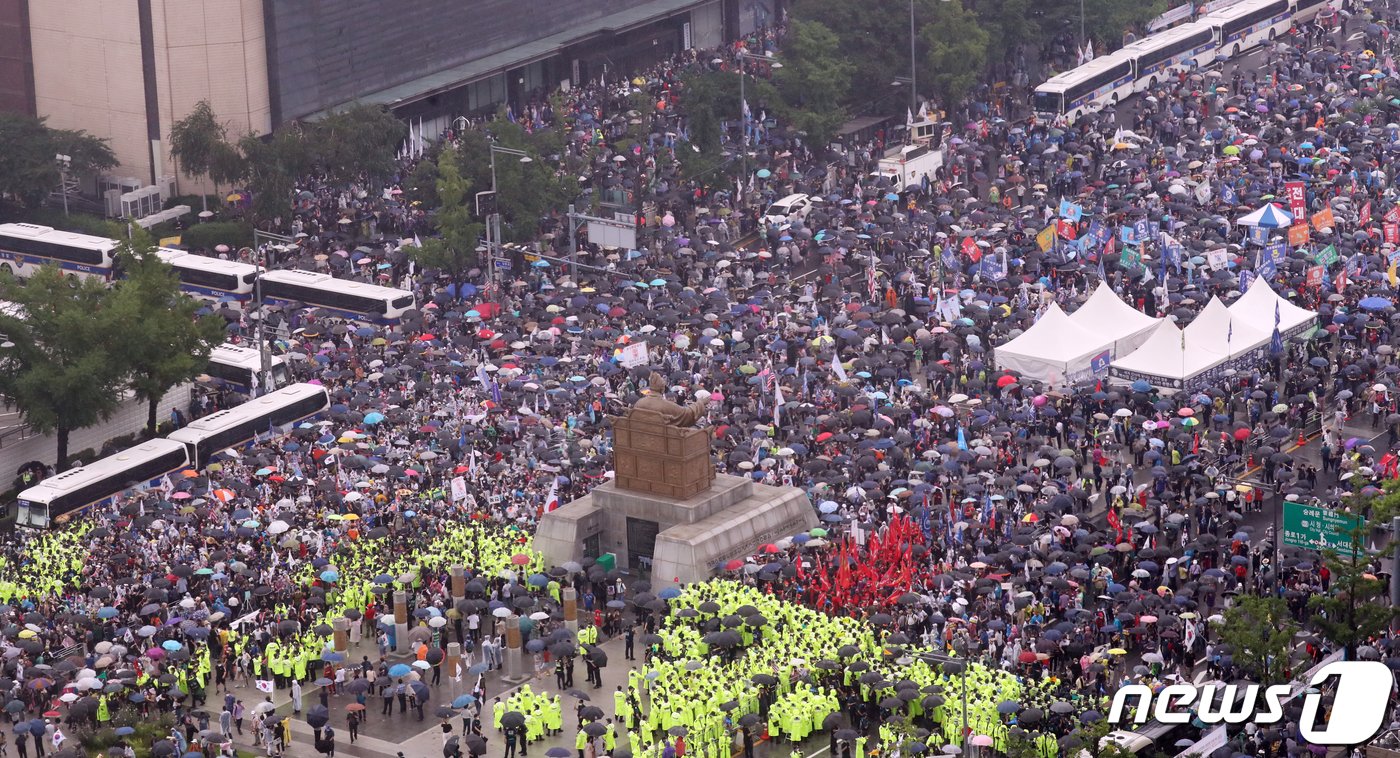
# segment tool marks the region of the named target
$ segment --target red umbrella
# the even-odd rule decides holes
[[[740,569],[744,566],[744,561],[739,559],[732,559],[725,564],[725,569],[729,571],[736,571]]]

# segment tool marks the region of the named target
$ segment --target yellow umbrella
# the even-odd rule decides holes
[[[342,521],[343,520],[349,521],[358,520],[360,517],[356,514],[350,513],[352,514],[345,514],[340,517]]]
[[[1106,651],[1112,655],[1124,655],[1128,652],[1124,649],[1120,648],[1113,648]]]

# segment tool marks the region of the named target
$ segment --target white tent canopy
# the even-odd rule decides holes
[[[1097,335],[1097,344],[1109,346],[1113,357],[1125,356],[1135,350],[1151,335],[1160,320],[1150,316],[1123,302],[1106,282],[1101,282],[1090,298],[1070,316],[1071,321]]]
[[[1217,357],[1200,370],[1207,369],[1223,360],[1259,347],[1271,339],[1271,331],[1262,330],[1245,319],[1236,317],[1217,296],[1212,298],[1199,315],[1184,330],[1189,350]]]
[[[1120,358],[1112,364],[1113,376],[1126,380],[1143,379],[1158,386],[1171,386],[1171,382],[1162,380],[1179,380],[1189,372],[1188,362],[1189,352],[1185,345],[1183,331],[1171,320],[1161,320],[1140,347],[1130,355]]]
[[[1017,372],[1026,377],[1049,384],[1063,386],[1072,381],[1071,377],[1090,372],[1091,358],[1103,352],[1105,340],[1099,335],[1080,326],[1055,303],[1051,303],[1044,315],[1021,335],[995,349],[995,358],[999,367]]]
[[[1282,334],[1287,335],[1316,323],[1317,314],[1298,306],[1279,296],[1263,277],[1258,277],[1241,297],[1229,307],[1229,311],[1236,317],[1237,322],[1244,321],[1271,335],[1274,327],[1275,308],[1277,304],[1279,320],[1278,328]]]

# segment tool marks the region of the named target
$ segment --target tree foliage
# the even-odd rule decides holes
[[[809,140],[816,144],[825,144],[846,120],[846,110],[841,104],[844,95],[843,83],[850,81],[855,67],[840,54],[840,40],[832,30],[818,22],[796,19],[791,23],[784,45],[784,66],[775,70],[774,81],[783,105],[783,113],[796,129],[807,133]]]
[[[71,157],[70,174],[79,176],[94,174],[116,167],[117,160],[106,140],[97,138],[82,131],[62,130],[48,127],[42,119],[14,113],[2,113],[0,117],[0,175],[0,196],[8,196],[29,207],[39,206],[47,195],[58,187],[61,177],[55,156],[62,153]]]
[[[252,194],[252,212],[256,219],[271,219],[288,214],[290,207],[290,197],[296,185],[297,178],[309,168],[310,162],[302,134],[294,126],[277,131],[269,137],[246,135],[239,140],[239,148],[247,162],[248,187]]]
[[[25,281],[0,273],[0,298],[18,305],[21,313],[0,313],[0,330],[13,346],[4,350],[0,366],[0,393],[14,401],[27,423],[41,434],[55,433],[57,440],[58,471],[66,467],[70,432],[109,418],[118,406],[125,386],[129,363],[111,307],[113,293],[100,278],[68,279],[56,266],[46,266]]]
[[[459,157],[455,149],[448,147],[440,151],[437,161],[437,176],[435,182],[435,195],[440,201],[435,220],[439,236],[423,240],[421,246],[406,246],[405,251],[421,266],[446,272],[459,281],[466,272],[477,264],[476,246],[483,232],[483,224],[473,221],[471,204],[474,199],[470,180],[463,176],[458,165]]]
[[[919,34],[927,49],[923,64],[933,71],[929,85],[941,103],[949,106],[958,104],[976,85],[985,69],[989,35],[980,25],[975,14],[958,2],[939,3],[935,22],[924,26]]]
[[[216,186],[236,183],[247,173],[246,158],[227,139],[227,129],[219,120],[207,100],[200,100],[186,117],[173,123],[170,132],[170,154],[180,165],[185,173],[191,176],[207,175]]]
[[[1366,553],[1364,542],[1369,531],[1369,524],[1363,519],[1349,534],[1351,549],[1345,552],[1329,550],[1324,552],[1324,561],[1331,574],[1330,592],[1312,596],[1309,603],[1315,612],[1312,620],[1324,637],[1333,643],[1345,648],[1349,659],[1355,657],[1357,647],[1374,637],[1383,634],[1399,609],[1390,607],[1383,595],[1386,585],[1371,573],[1371,557]]]
[[[542,130],[533,134],[501,117],[489,124],[489,131],[479,128],[471,129],[461,135],[456,153],[461,174],[475,192],[492,188],[491,142],[501,147],[524,151],[531,159],[523,163],[517,155],[497,154],[495,162],[496,199],[498,211],[501,215],[503,242],[533,239],[541,219],[573,201],[578,196],[578,180],[573,172],[565,170],[559,163],[563,135],[551,130]],[[437,187],[441,202],[442,185]]]
[[[154,435],[157,424],[158,403],[172,387],[196,377],[206,368],[211,349],[224,339],[223,319],[213,316],[196,317],[196,312],[202,305],[181,291],[178,277],[170,266],[155,255],[156,243],[143,231],[137,230],[129,241],[124,239],[117,252],[127,277],[115,286],[112,308],[112,318],[117,329],[114,336],[129,367],[127,383],[136,396],[148,404],[147,430]]]
[[[303,124],[308,155],[318,168],[336,182],[345,183],[360,181],[378,182],[390,175],[394,167],[395,152],[407,134],[407,126],[383,107],[365,104],[356,104],[329,114],[319,121]]]
[[[1235,604],[1224,612],[1225,621],[1220,628],[1221,638],[1233,647],[1235,664],[1246,671],[1255,682],[1265,686],[1289,682],[1289,658],[1294,637],[1299,627],[1292,619],[1286,602],[1280,598],[1269,598],[1245,595],[1237,598]]]

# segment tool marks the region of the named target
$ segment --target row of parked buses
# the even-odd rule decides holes
[[[104,504],[126,491],[161,486],[166,478],[188,469],[202,469],[221,451],[251,443],[259,434],[276,433],[278,429],[325,413],[330,407],[329,394],[323,386],[311,384],[292,384],[237,406],[202,417],[165,437],[149,440],[134,447],[48,478],[18,494],[16,520],[18,526],[41,529],[65,522],[93,506]]]
[[[1051,78],[1034,91],[1033,106],[1038,118],[1053,121],[1062,117],[1071,123],[1085,112],[1116,104],[1130,95],[1155,88],[1158,83],[1221,58],[1234,58],[1244,51],[1289,33],[1295,25],[1307,23],[1329,8],[1328,0],[1245,0],[1239,3],[1207,15],[1191,23],[1155,34]]]
[[[217,300],[247,302],[253,298],[256,286],[266,304],[312,306],[352,320],[388,324],[397,323],[416,306],[413,294],[409,291],[332,277],[327,274],[298,270],[263,270],[251,264],[197,255],[163,247],[156,253],[178,273],[183,290],[195,297]],[[70,275],[110,280],[119,275],[114,253],[119,243],[113,239],[61,231],[33,224],[11,223],[0,225],[0,268],[20,277],[29,277],[43,265],[56,265]]]

